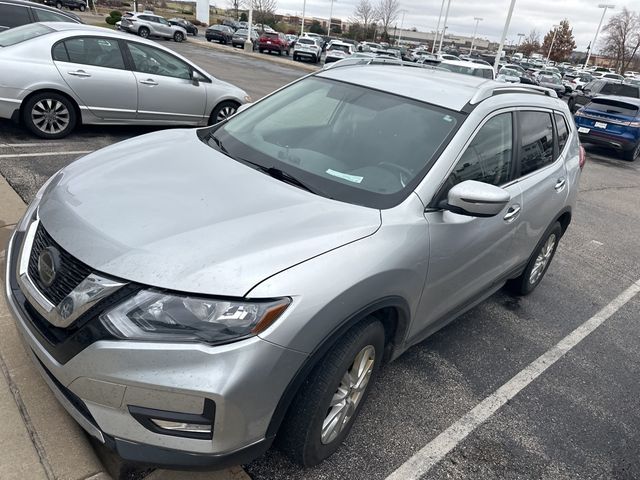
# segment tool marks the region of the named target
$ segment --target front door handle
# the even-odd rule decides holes
[[[68,71],[68,74],[73,76],[82,77],[91,77],[91,74],[88,73],[83,70],[77,70],[75,71]]]
[[[564,178],[559,178],[557,181],[557,182],[554,187],[557,192],[561,192],[564,188],[566,184],[566,179]]]
[[[505,222],[511,222],[517,218],[519,216],[521,209],[520,205],[516,204],[515,204],[511,206],[510,207],[504,217]]]
[[[148,79],[146,80],[140,80],[141,85],[142,84],[154,86],[159,84],[158,83],[152,79]]]

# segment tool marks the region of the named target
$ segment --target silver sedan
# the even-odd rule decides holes
[[[79,124],[95,124],[182,125],[203,126],[221,121],[233,114],[240,105],[251,100],[243,90],[213,77],[189,60],[154,42],[103,28],[69,23],[34,23],[0,33],[0,117],[20,122],[35,134],[43,138],[52,139],[65,137]]]

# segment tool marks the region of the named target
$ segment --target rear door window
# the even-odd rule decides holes
[[[42,9],[34,8],[33,11],[36,14],[38,21],[45,22],[66,22],[77,23],[69,17],[60,13]]]
[[[29,17],[29,13],[27,8],[23,6],[0,3],[0,27],[6,27],[11,28],[31,23],[31,19]]]
[[[64,45],[70,62],[73,63],[119,69],[125,69],[125,66],[121,51],[117,40],[113,39],[90,37],[79,37],[64,41]],[[53,53],[54,57],[61,54],[58,50],[54,49]]]
[[[550,113],[539,111],[524,111],[518,113],[521,140],[520,161],[520,175],[523,176],[535,171],[554,162],[553,149],[553,125]]]

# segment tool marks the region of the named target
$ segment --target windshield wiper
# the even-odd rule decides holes
[[[303,189],[311,193],[324,196],[328,198],[333,198],[316,188],[311,186],[289,173],[283,170],[273,166],[266,166],[244,159],[238,159],[238,160],[251,165],[270,176],[286,183],[288,183]]]
[[[214,142],[220,151],[225,154],[229,156],[231,156],[230,155],[222,143],[213,133],[209,133],[209,139],[214,141]]]

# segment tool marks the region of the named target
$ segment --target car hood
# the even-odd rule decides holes
[[[44,227],[63,249],[99,272],[146,285],[187,292],[241,297],[265,278],[306,260],[374,233],[381,223],[379,210],[345,203],[321,197],[280,181],[229,158],[201,142],[195,130],[165,130],[122,142],[90,154],[63,169],[54,187],[47,189],[39,207],[39,216]]]

